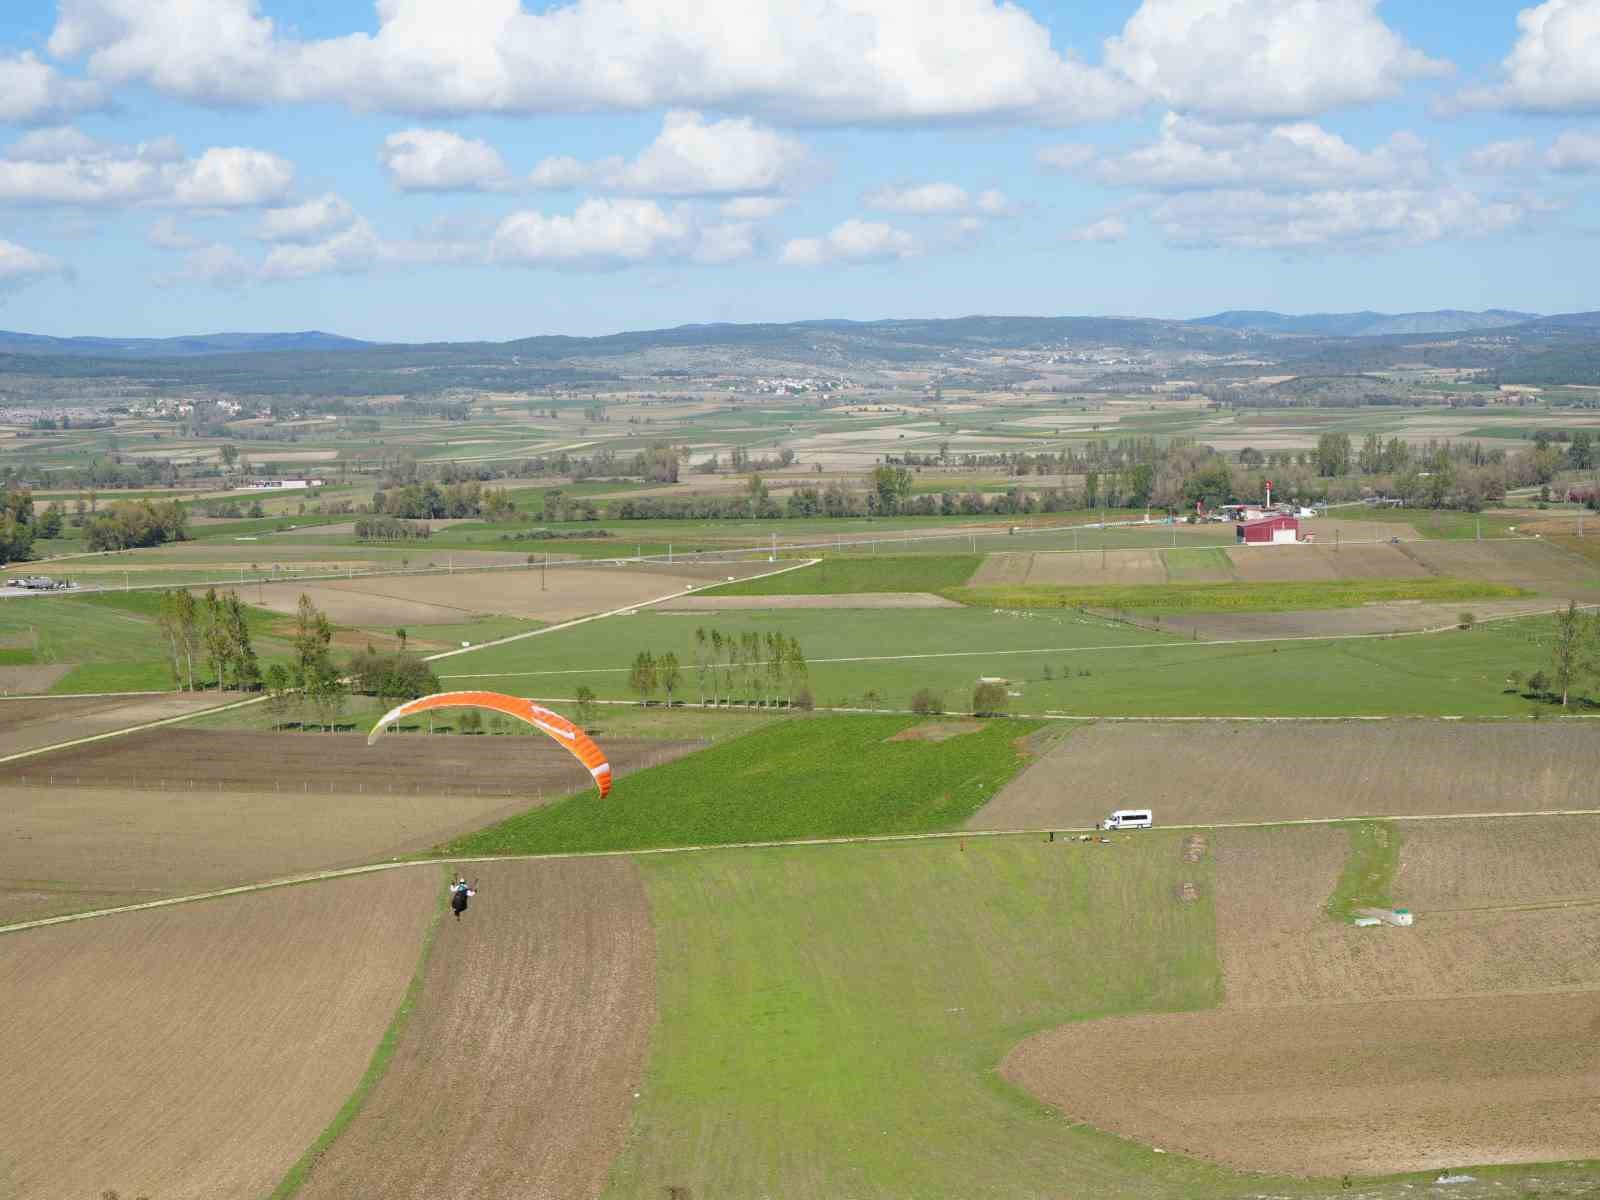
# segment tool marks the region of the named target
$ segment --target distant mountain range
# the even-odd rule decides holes
[[[1539,319],[1540,314],[1493,309],[1484,311],[1446,310],[1392,314],[1371,311],[1290,315],[1269,311],[1232,310],[1190,320],[1188,324],[1270,334],[1333,337],[1371,337],[1469,332],[1515,325]]]
[[[183,358],[207,355],[268,352],[364,349],[375,344],[317,331],[274,333],[237,332],[152,339],[146,338],[55,337],[0,331],[0,353],[124,359],[165,358]]]

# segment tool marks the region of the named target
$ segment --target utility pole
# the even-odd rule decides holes
[[[541,563],[541,592],[547,589],[546,577],[549,558],[548,552],[545,552]]]

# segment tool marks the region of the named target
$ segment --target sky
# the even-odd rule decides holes
[[[584,335],[701,322],[1019,314],[1190,317],[1236,307],[1293,312],[1497,307],[1547,313],[1599,309],[1600,0],[1548,0],[1532,6],[1476,0],[1134,0],[1071,3],[917,0],[313,0],[5,0],[0,6],[0,328],[55,335],[164,336],[232,330],[323,330],[384,341],[503,339],[549,333]]]

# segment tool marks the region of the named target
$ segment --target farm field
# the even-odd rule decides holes
[[[21,699],[0,701],[0,756],[157,720],[204,711],[238,698],[231,694],[170,693],[165,695],[138,697],[69,697],[42,699]]]
[[[585,786],[586,774],[564,751],[543,738],[392,735],[370,750],[361,736],[203,731],[179,727],[119,738],[8,765],[0,787],[0,922],[29,919],[414,853]],[[619,779],[646,764],[661,763],[700,748],[700,741],[607,737],[606,747]]]
[[[960,608],[959,602],[928,592],[863,592],[859,593],[760,595],[695,594],[668,601],[659,606],[660,611],[708,613],[745,610],[851,609],[903,609]]]
[[[954,828],[1021,767],[1024,753],[1016,743],[1038,728],[1037,722],[1007,721],[955,723],[904,716],[819,716],[774,723],[687,758],[618,782],[603,807],[583,793],[450,842],[442,852],[453,855],[582,852],[785,839],[917,832]]]
[[[1600,821],[1590,816],[1509,821],[1391,823],[1400,848],[1392,898],[1417,913],[1414,928],[1365,930],[1328,919],[1324,909],[1351,848],[1347,827],[1222,830],[1214,832],[1217,937],[1226,995],[1222,1009],[1167,1018],[1121,1017],[1060,1028],[1023,1044],[1007,1059],[1006,1076],[1095,1126],[1243,1169],[1331,1175],[1451,1169],[1593,1157],[1597,1104],[1590,1081],[1600,1062],[1550,1028],[1588,1028],[1600,1006],[1592,905],[1600,902],[1587,867],[1600,840]],[[1117,1054],[1097,1053],[1110,1040]]]
[[[861,1196],[910,1199],[1152,1195],[1176,1198],[1240,1193],[1262,1184],[1071,1125],[995,1081],[992,1070],[1014,1042],[1038,1029],[1108,1011],[1168,1011],[1211,1006],[1219,996],[1209,903],[1180,904],[1173,888],[1184,875],[1175,839],[1159,833],[1127,853],[1014,840],[810,847],[641,859],[657,929],[658,1025],[628,1144],[612,1170],[607,1197],[645,1197],[679,1186],[693,1196],[781,1196],[795,1200]],[[1084,954],[1110,922],[1126,935],[1116,955]]]
[[[1600,808],[1592,782],[1600,773],[1600,739],[1588,722],[1473,723],[1397,720],[1380,722],[1246,723],[1101,723],[1074,730],[1024,770],[967,823],[970,828],[1084,828],[1120,807],[1152,807],[1162,825],[1311,818]]]
[[[556,862],[489,863],[464,867],[479,883],[479,896],[459,923],[447,916],[437,935],[413,1010],[384,1075],[350,1124],[311,1168],[297,1195],[301,1200],[371,1196],[395,1200],[430,1200],[443,1194],[468,1200],[499,1200],[511,1196],[546,1196],[572,1200],[597,1196],[628,1132],[630,1110],[641,1081],[655,1013],[654,939],[648,898],[638,869],[623,858]]]
[[[1446,631],[1460,624],[1463,613],[1470,613],[1475,623],[1552,613],[1560,606],[1554,599],[1531,596],[1516,600],[1473,600],[1441,603],[1415,599],[1388,601],[1363,601],[1356,607],[1266,611],[1212,612],[1174,609],[1130,610],[1128,619],[1139,626],[1201,641],[1350,636]]]
[[[1527,594],[1520,589],[1504,585],[1439,578],[1347,581],[1335,586],[1305,582],[1268,584],[1239,582],[1082,586],[997,585],[952,589],[948,594],[974,606],[1025,609],[1070,608],[1221,612],[1337,609],[1371,604],[1426,600],[1456,602],[1504,599]]]
[[[503,572],[367,578],[338,581],[247,586],[241,594],[273,612],[293,613],[303,593],[336,623],[353,626],[422,625],[457,622],[478,614],[497,614],[555,622],[651,600],[729,577],[773,569],[764,562],[588,568],[560,567],[546,571],[530,568]]]
[[[603,698],[628,699],[629,666],[637,652],[675,652],[684,666],[680,698],[698,700],[693,634],[697,626],[729,633],[780,631],[800,641],[809,662],[808,684],[820,706],[907,708],[919,688],[938,692],[949,711],[966,710],[979,675],[1006,678],[1013,712],[1091,716],[1529,715],[1534,704],[1507,690],[1509,671],[1529,671],[1548,657],[1549,618],[1504,621],[1435,635],[1344,641],[1302,641],[1208,644],[1073,610],[1025,612],[957,609],[680,613],[650,611],[451,657],[436,666],[447,687],[493,687],[556,701],[587,685]]]
[[[415,972],[425,932],[439,909],[439,871],[412,868],[5,935],[0,962],[0,1053],[9,1086],[31,1099],[0,1111],[0,1190],[13,1200],[49,1200],[118,1192],[182,1200],[264,1195],[328,1123],[354,1089]]]
[[[758,596],[881,593],[925,593],[965,584],[983,560],[977,555],[891,557],[886,555],[866,557],[826,557],[811,566],[761,579],[724,584],[708,591],[709,596]]]

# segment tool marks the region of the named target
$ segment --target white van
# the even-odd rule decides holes
[[[1152,810],[1143,809],[1139,810],[1114,810],[1101,826],[1103,830],[1151,828],[1153,824]]]

